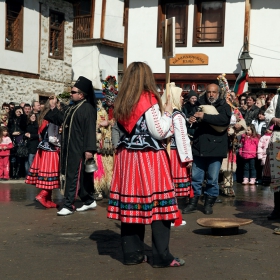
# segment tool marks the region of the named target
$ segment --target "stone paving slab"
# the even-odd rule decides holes
[[[196,223],[197,219],[206,217],[201,211],[203,202],[199,202],[199,212],[182,216],[187,222],[186,226],[171,228],[170,250],[174,256],[183,258],[186,262],[185,266],[178,268],[167,268],[155,269],[148,263],[132,266],[123,266],[120,242],[120,221],[106,219],[107,199],[99,200],[97,209],[78,213],[65,217],[56,216],[56,209],[45,209],[33,200],[38,191],[35,187],[22,183],[8,182],[0,183],[0,279],[84,279],[113,279],[207,279],[211,280],[228,279],[279,279],[279,268],[280,236],[273,234],[273,230],[280,223],[268,221],[266,217],[272,209],[273,201],[273,195],[268,188],[236,186],[236,198],[221,197],[224,202],[214,205],[214,214],[210,217],[248,218],[253,219],[253,223],[240,228],[238,235],[222,236],[213,236],[210,229],[201,227]],[[147,225],[145,239],[147,256],[151,256],[151,230]],[[55,202],[62,203],[62,198],[58,191],[55,194]],[[184,207],[184,199],[179,199],[180,208]],[[82,202],[77,201],[76,206],[80,206]]]

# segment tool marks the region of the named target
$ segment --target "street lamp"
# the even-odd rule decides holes
[[[245,71],[249,70],[253,59],[249,54],[249,53],[246,49],[245,52],[244,50],[238,60],[242,70]]]

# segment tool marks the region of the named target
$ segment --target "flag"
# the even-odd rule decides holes
[[[241,71],[241,72],[237,78],[235,83],[233,91],[237,94],[235,95],[238,96],[240,95],[244,92],[248,91],[248,84],[247,80],[248,76],[248,72],[247,71],[245,72]]]

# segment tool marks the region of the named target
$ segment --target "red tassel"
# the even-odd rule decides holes
[[[182,220],[182,215],[180,211],[181,210],[177,210],[179,211],[179,215],[178,219],[175,220],[174,225],[176,227],[181,225],[182,223],[183,218]]]

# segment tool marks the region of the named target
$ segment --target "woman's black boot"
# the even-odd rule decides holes
[[[274,192],[274,208],[271,214],[268,216],[267,217],[268,220],[275,220],[280,219],[280,192]]]

